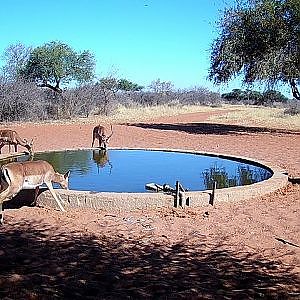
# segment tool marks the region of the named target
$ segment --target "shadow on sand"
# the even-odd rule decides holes
[[[135,299],[219,299],[296,299],[299,292],[299,278],[292,273],[292,268],[282,264],[275,259],[267,260],[258,255],[229,251],[229,245],[223,244],[212,245],[207,242],[205,236],[194,234],[175,244],[170,245],[161,241],[143,242],[143,237],[139,240],[133,239],[125,239],[121,231],[115,236],[104,236],[98,237],[80,232],[66,232],[61,228],[55,228],[47,224],[24,220],[18,221],[8,218],[6,225],[1,228],[0,235],[0,299],[122,299],[126,298]]]
[[[127,126],[132,126],[139,127],[147,129],[168,130],[180,131],[192,134],[205,134],[226,135],[249,134],[265,133],[272,134],[287,134],[300,135],[299,131],[286,130],[282,129],[274,129],[263,127],[255,127],[235,125],[226,124],[204,123],[180,123],[176,124],[154,123],[128,123]]]
[[[22,190],[10,200],[3,203],[3,209],[17,209],[22,207],[23,206],[34,206],[34,198],[35,190],[33,189],[24,189]],[[38,195],[44,191],[48,188],[40,187]]]

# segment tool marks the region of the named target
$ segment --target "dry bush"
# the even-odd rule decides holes
[[[65,91],[62,96],[63,98],[61,105],[62,115],[63,113],[63,118],[72,118],[76,116],[85,117],[95,114],[107,115],[111,114],[114,109],[116,104],[116,100],[115,95],[112,91],[103,87],[99,85],[85,85],[70,89]]]
[[[22,81],[9,82],[1,78],[0,81],[0,121],[4,122],[21,121],[55,120],[76,118],[77,117],[88,117],[93,114],[101,114],[108,115],[112,113],[116,106],[115,95],[105,88],[95,85],[90,85],[82,86],[63,91],[63,93],[58,93],[46,88],[37,87],[34,83],[30,83]]]
[[[287,106],[284,111],[284,114],[292,116],[299,115],[300,115],[300,102],[298,101],[292,101],[288,102]]]
[[[3,122],[19,121],[34,120],[42,120],[47,118],[47,114],[43,108],[43,98],[39,88],[36,87],[36,85],[29,83],[25,83],[21,81],[17,81],[10,83],[0,83],[0,121]]]
[[[212,92],[205,88],[203,88],[195,87],[195,88],[187,90],[183,90],[178,93],[178,98],[180,103],[188,105],[207,105],[217,107],[222,105],[222,101],[221,97],[219,93]]]
[[[148,91],[144,92],[122,92],[117,94],[117,102],[127,107],[133,107],[137,105],[143,106],[145,107],[149,106],[166,105],[176,106],[189,105],[208,105],[212,106],[217,107],[221,106],[222,102],[221,97],[219,93],[215,93],[203,88],[193,88],[195,89],[173,91],[161,92],[152,92]]]

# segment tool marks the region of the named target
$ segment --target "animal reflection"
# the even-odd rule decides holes
[[[98,168],[98,174],[100,169],[100,168],[104,168],[107,164],[110,166],[110,175],[113,167],[109,159],[108,151],[104,149],[100,149],[98,150],[93,150],[93,159],[96,163]]]

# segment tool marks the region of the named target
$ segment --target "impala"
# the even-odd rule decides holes
[[[9,147],[9,152],[11,152],[11,145],[14,145],[15,152],[17,152],[17,146],[19,145],[25,147],[32,155],[32,152],[33,140],[32,140],[29,142],[25,139],[20,138],[20,137],[16,131],[7,129],[2,129],[4,130],[0,130],[0,154],[2,149],[4,145],[8,145]]]
[[[70,171],[68,171],[65,175],[56,172],[51,164],[46,161],[40,160],[36,161],[14,162],[3,165],[1,171],[1,182],[2,190],[0,193],[0,224],[3,224],[3,211],[2,206],[3,202],[10,200],[13,197],[22,189],[35,189],[34,202],[35,204],[38,193],[40,185],[46,184],[47,187],[57,203],[61,211],[65,211],[53,188],[52,183],[56,183],[60,184],[63,189],[68,189],[68,182]]]
[[[94,145],[95,139],[98,139],[99,141],[99,147],[105,149],[107,149],[107,146],[111,137],[113,134],[113,128],[111,124],[111,134],[108,136],[106,136],[106,131],[104,126],[98,125],[99,126],[95,126],[93,130],[93,135],[92,148]]]

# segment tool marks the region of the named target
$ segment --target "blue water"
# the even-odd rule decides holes
[[[42,159],[50,162],[58,172],[63,173],[69,170],[71,171],[69,187],[75,190],[85,190],[98,192],[102,191],[113,192],[146,192],[145,184],[154,182],[161,185],[168,184],[173,187],[178,180],[183,186],[190,191],[210,189],[212,187],[213,181],[217,181],[217,188],[249,184],[267,179],[272,175],[268,170],[255,166],[231,160],[195,154],[161,151],[131,150],[107,150],[106,156],[104,151],[98,150],[83,150],[41,153],[35,154],[34,160]]]

